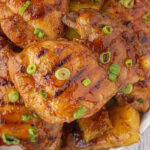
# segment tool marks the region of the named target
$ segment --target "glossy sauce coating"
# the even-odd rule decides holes
[[[145,76],[149,76],[149,56],[147,52],[148,51],[141,51],[140,46],[142,46],[137,39],[135,34],[123,25],[118,21],[114,19],[109,15],[103,12],[100,13],[91,9],[83,9],[76,13],[71,13],[64,17],[63,20],[67,25],[77,30],[81,37],[81,38],[82,39],[77,41],[87,46],[95,55],[100,66],[107,70],[107,71],[109,75],[109,69],[111,65],[112,64],[116,64],[121,67],[119,68],[121,69],[118,77],[116,81],[116,85],[119,84],[120,86],[124,86],[130,83],[136,83],[139,79],[141,77]],[[111,59],[109,63],[105,65],[103,65],[100,61],[100,54],[102,54],[102,52],[106,52],[108,51],[112,52],[111,53]],[[107,26],[107,25],[111,26],[113,29],[112,33],[108,35],[105,35],[102,31],[103,27]],[[132,59],[133,63],[133,64],[132,68],[127,68],[127,67],[124,62],[128,59]]]
[[[110,98],[117,90],[118,92],[118,87],[112,82],[107,79],[107,72],[103,68],[99,66],[95,58],[91,53],[89,49],[75,42],[53,41],[47,41],[40,43],[34,43],[30,45],[22,52],[16,56],[12,56],[9,61],[9,69],[10,75],[15,85],[15,86],[23,97],[25,102],[29,107],[33,109],[40,115],[43,120],[50,122],[70,122],[77,119],[73,117],[75,112],[83,107],[86,107],[87,111],[78,118],[81,118],[90,116],[99,110]],[[66,80],[62,81],[56,78],[55,73],[59,68],[66,68],[70,70],[71,76]],[[26,69],[29,64],[35,64],[37,68],[35,74],[29,76],[26,72]],[[49,96],[46,100],[42,98],[39,92],[41,90],[49,94]],[[85,86],[81,83],[87,78],[89,78],[92,83],[87,86]],[[43,50],[44,51],[47,52],[43,54]],[[41,52],[43,55],[41,57]],[[104,86],[107,85],[107,87]]]
[[[1,25],[2,29],[7,36],[17,45],[21,47],[25,47],[28,44],[34,41],[41,41],[49,39],[55,39],[60,37],[63,36],[64,26],[61,20],[63,16],[68,10],[68,0],[53,0],[49,1],[45,0],[31,0],[31,3],[22,15],[19,12],[26,2],[25,0],[3,0],[5,1],[0,1],[0,11]],[[34,35],[34,31],[35,29],[39,29],[43,31],[45,35],[42,39],[40,38],[36,35]]]
[[[9,101],[8,94],[12,91],[16,90],[11,80],[10,79],[8,71],[8,60],[9,56],[13,53],[11,48],[12,46],[4,37],[0,37],[0,137],[4,134],[6,134],[14,136],[20,139],[20,146],[27,150],[55,150],[59,144],[62,132],[62,124],[50,124],[43,121],[39,118],[35,118],[33,115],[33,111],[27,109],[24,104],[23,101],[22,96],[16,103],[12,103]],[[30,142],[29,128],[33,128],[37,129],[39,135],[36,140],[38,141],[35,143]],[[27,121],[23,121],[22,118],[23,115],[30,115],[30,119]],[[4,145],[5,143],[4,144],[1,138],[0,143],[0,145]]]

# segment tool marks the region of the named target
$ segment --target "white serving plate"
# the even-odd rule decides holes
[[[150,110],[142,116],[141,125],[140,124],[140,129],[141,135],[148,127],[149,125],[150,127]],[[23,150],[19,147],[17,146],[5,147],[7,146],[2,146],[1,148],[0,146],[0,150]],[[123,148],[111,149],[112,150],[122,150],[125,148],[121,147]]]

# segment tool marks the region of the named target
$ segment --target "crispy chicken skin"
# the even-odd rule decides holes
[[[129,105],[124,105],[126,106],[116,106],[108,109],[109,114],[112,124],[113,128],[106,132],[102,135],[88,142],[86,142],[82,135],[82,133],[80,129],[77,125],[78,124],[73,123],[70,125],[64,126],[63,137],[65,137],[61,139],[63,139],[62,146],[61,145],[62,150],[98,150],[105,149],[114,148],[122,146],[127,146],[135,143],[139,141],[139,128],[140,120],[139,113]]]
[[[86,107],[87,111],[81,116],[78,118],[82,118],[90,116],[97,112],[119,89],[119,85],[112,82],[107,79],[107,72],[102,68],[98,64],[95,58],[92,54],[89,49],[75,42],[51,41],[47,41],[40,43],[34,43],[25,48],[19,55],[13,56],[9,59],[9,70],[11,78],[14,82],[15,86],[22,96],[26,104],[40,115],[41,118],[51,123],[60,122],[70,122],[75,120],[74,115],[75,112],[83,107]],[[63,81],[59,80],[55,77],[55,72],[59,69],[64,67],[70,70],[71,75],[68,79]],[[26,73],[26,69],[29,64],[34,64],[38,67],[34,75],[29,75]],[[46,100],[42,98],[39,92],[41,90],[49,94],[49,96]],[[87,78],[88,78],[92,81],[88,86],[84,86],[82,82]]]
[[[141,112],[145,112],[149,110],[150,106],[150,79],[145,79],[144,81],[140,81],[137,83],[133,85],[133,91],[129,94],[124,94],[120,92],[118,92],[117,96],[116,94],[116,98],[118,102],[120,105],[124,105],[128,103],[132,105],[137,111]]]
[[[8,98],[8,95],[10,92],[15,90],[14,86],[11,80],[10,79],[8,69],[8,59],[10,55],[12,55],[10,42],[9,44],[6,39],[2,37],[0,37],[0,105],[0,116],[1,120],[0,125],[0,137],[4,134],[6,134],[14,136],[20,139],[20,146],[27,150],[56,150],[59,144],[62,132],[62,124],[50,124],[43,121],[39,118],[34,118],[33,114],[34,112],[33,111],[29,111],[25,106],[23,102],[22,97],[15,103],[11,103]],[[37,138],[37,142],[33,143],[30,141],[29,128],[34,128],[38,130],[39,135]],[[30,118],[27,122],[22,120],[22,116],[27,114],[31,115],[30,116]],[[1,139],[0,141],[0,145],[4,145],[3,141]]]
[[[36,41],[42,41],[47,39],[52,40],[61,37],[63,34],[64,25],[63,25],[61,20],[63,15],[67,12],[68,8],[68,0],[31,0],[31,4],[29,6],[23,14],[20,14],[20,10],[26,2],[25,0],[1,0],[0,3],[0,13],[1,25],[2,29],[7,36],[17,45],[21,47],[25,46],[31,42]],[[44,38],[40,38],[33,34],[35,29],[41,29],[45,34]]]

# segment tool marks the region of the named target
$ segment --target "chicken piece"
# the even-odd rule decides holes
[[[149,76],[150,62],[150,56],[148,52],[146,51],[142,51],[140,50],[141,44],[136,37],[136,36],[133,32],[128,30],[128,28],[127,28],[112,18],[112,17],[105,13],[101,12],[101,14],[91,9],[83,9],[75,13],[71,13],[66,16],[63,18],[63,22],[70,27],[75,28],[80,35],[82,40],[78,41],[90,48],[95,56],[96,54],[97,59],[102,67],[108,70],[109,70],[111,63],[119,65],[121,69],[120,71],[118,83],[119,81],[122,84],[136,83],[139,79],[139,77]],[[111,52],[111,58],[109,63],[104,65],[100,62],[99,57],[103,52],[107,52],[107,51]],[[112,33],[107,35],[103,32],[103,28],[106,26],[111,26],[112,28]],[[126,60],[127,60],[131,58],[133,63],[132,68],[128,68],[125,64]]]
[[[20,146],[27,150],[56,150],[59,144],[62,132],[62,124],[50,124],[43,121],[32,111],[30,109],[30,111],[25,107],[23,101],[21,96],[18,101],[14,103],[10,102],[9,98],[8,96],[11,91],[16,91],[12,82],[10,79],[8,69],[8,57],[14,53],[11,50],[12,45],[5,38],[1,37],[0,38],[0,105],[0,137],[5,134],[13,136],[19,139],[20,139]],[[29,129],[32,128],[36,129],[38,133],[38,137],[36,137],[36,142],[34,143],[33,144],[30,140]],[[25,121],[24,122],[23,118],[24,115],[28,115],[30,116],[29,120]],[[3,141],[4,140],[0,139],[0,145],[4,145]]]
[[[21,0],[1,0],[0,3],[0,12],[1,26],[3,31],[8,37],[12,41],[17,45],[21,47],[24,47],[31,42],[36,41],[42,41],[47,39],[52,40],[53,40],[62,36],[63,34],[64,25],[63,25],[61,20],[64,14],[67,12],[68,8],[68,0],[49,0],[51,1],[43,0],[31,0],[31,4],[27,7],[23,13],[20,12],[22,7],[26,4],[27,1]],[[35,35],[34,32],[36,29],[40,29],[40,33]],[[43,31],[44,33],[44,38],[43,35]]]
[[[87,142],[92,140],[100,136],[101,135],[102,135],[107,131],[109,131],[112,127],[111,121],[110,121],[108,113],[105,107],[103,108],[99,111],[99,112],[88,118],[78,120],[78,123],[80,128],[83,132],[83,136],[84,138]]]
[[[77,126],[73,124],[68,126],[65,126],[63,134],[64,140],[63,138],[62,150],[96,150],[113,148],[125,146],[129,146],[130,145],[138,142],[140,137],[139,136],[140,132],[139,131],[140,120],[139,113],[129,105],[125,105],[127,106],[118,106],[111,108],[108,110],[110,118],[110,119],[112,122],[113,128],[109,131],[105,133],[97,138],[89,142],[86,142],[83,138],[80,130]]]
[[[145,79],[144,81],[140,81],[137,83],[133,85],[133,89],[131,93],[129,94],[124,94],[120,92],[117,94],[116,98],[118,102],[120,105],[124,105],[128,103],[132,105],[132,107],[134,107],[137,111],[141,112],[145,112],[149,110],[150,106],[150,79]]]
[[[44,120],[51,123],[62,122],[70,122],[76,119],[88,117],[95,113],[119,90],[120,86],[108,80],[107,73],[103,68],[99,66],[95,58],[92,54],[89,49],[75,42],[59,41],[47,41],[40,43],[34,43],[30,45],[20,53],[16,56],[12,56],[9,60],[9,71],[11,78],[14,82],[15,86],[23,98],[26,104],[32,109]],[[69,70],[65,73],[68,77],[62,80],[57,76],[56,72],[63,68]],[[33,64],[37,67],[36,72],[32,75],[27,75],[27,68],[29,64]],[[43,98],[39,91],[45,92],[48,94],[47,99]]]
[[[27,150],[56,150],[59,145],[61,137],[62,131],[62,124],[49,124],[43,121],[39,118],[34,118],[33,114],[35,114],[28,110],[27,110],[23,104],[5,104],[4,102],[0,108],[0,115],[1,119],[0,128],[0,137],[5,134],[13,136],[19,139],[20,141],[19,145]],[[32,127],[33,128],[38,132],[38,136],[36,138],[36,142],[32,142],[30,136],[29,131]],[[23,121],[22,119],[23,115],[30,115],[30,119],[27,121]],[[1,138],[1,143],[3,143],[2,145],[7,143],[5,143]]]
[[[129,8],[125,8],[119,1],[113,0],[107,0],[103,7],[103,11],[104,11],[108,13],[115,18],[121,21],[129,30],[133,30],[136,35],[138,39],[141,44],[140,50],[141,49],[142,51],[146,51],[150,52],[150,22],[143,19],[143,16],[148,13],[150,12],[150,4],[149,0],[133,0],[134,4],[133,7]]]
[[[93,0],[93,2],[90,0],[71,0],[70,3],[70,11],[77,11],[83,8],[90,8],[98,10],[101,9],[102,5],[103,7],[104,0],[98,1],[100,2],[94,2]]]

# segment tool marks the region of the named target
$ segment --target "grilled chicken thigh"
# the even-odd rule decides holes
[[[102,10],[108,13],[112,16],[118,20],[129,29],[134,31],[135,36],[137,37],[140,44],[140,48],[139,48],[143,53],[144,54],[148,54],[148,55],[143,57],[143,60],[149,57],[150,47],[150,21],[148,20],[150,16],[147,16],[147,19],[145,19],[146,14],[150,13],[150,2],[147,0],[133,0],[134,3],[132,3],[131,8],[125,8],[121,3],[121,2],[114,0],[107,0]],[[150,106],[150,98],[149,91],[150,79],[146,79],[146,80],[141,82],[141,81],[135,84],[133,90],[131,94],[128,94],[126,95],[119,92],[117,96],[118,102],[122,104],[128,102],[139,111],[142,112],[144,112],[148,110]],[[149,66],[150,62],[149,61],[145,61],[145,66]]]
[[[45,0],[33,0],[29,1],[21,0],[0,0],[0,12],[1,26],[3,31],[8,37],[10,39],[17,45],[21,47],[25,46],[31,42],[36,41],[42,41],[48,39],[55,39],[61,37],[63,34],[64,25],[63,25],[61,20],[63,15],[67,12],[68,8],[68,0],[49,0],[51,1]]]
[[[69,26],[76,29],[81,36],[81,40],[79,42],[85,45],[90,48],[93,53],[97,57],[97,61],[99,61],[100,66],[109,71],[112,64],[116,64],[116,65],[120,66],[120,74],[119,74],[117,82],[121,85],[126,85],[130,83],[136,83],[139,79],[140,78],[145,76],[149,76],[150,63],[150,56],[148,52],[148,51],[141,50],[140,47],[142,46],[138,39],[136,38],[136,34],[133,33],[135,32],[130,31],[124,26],[122,25],[110,16],[104,13],[103,12],[99,13],[91,9],[83,9],[78,12],[69,14],[63,18],[64,23],[65,23]],[[104,53],[102,52],[110,52],[111,54],[109,63],[105,64],[104,64],[100,60],[100,55]],[[110,26],[112,30],[113,31],[109,34],[104,33],[105,27],[108,27],[106,26]],[[127,60],[131,60],[132,64],[131,65],[133,66],[129,67],[125,64]]]
[[[29,150],[56,150],[59,144],[62,132],[62,124],[49,124],[41,120],[34,112],[30,110],[30,111],[26,108],[23,102],[22,97],[19,98],[17,102],[11,102],[9,98],[9,94],[13,91],[16,91],[12,82],[10,79],[8,69],[8,59],[11,54],[11,46],[4,37],[0,37],[0,104],[1,102],[0,109],[0,137],[1,137],[7,134],[7,135],[15,137],[20,140],[20,141],[19,145],[23,147],[24,149]],[[29,129],[33,129],[34,127],[38,133],[38,137],[37,135],[35,143],[31,142],[31,138],[29,133]],[[8,144],[7,143],[9,140],[7,142],[1,139],[0,141],[0,145]],[[28,116],[30,117],[26,120],[25,121],[27,115]]]
[[[146,51],[150,52],[150,21],[146,20],[145,18],[145,16],[149,13],[150,13],[150,4],[149,0],[133,0],[134,3],[131,8],[125,8],[119,1],[115,0],[107,0],[103,8],[103,12],[104,11],[108,13],[112,16],[118,20],[119,20],[128,28],[133,31],[141,44],[140,50],[141,49],[142,51]],[[147,16],[146,18],[150,18],[150,16]]]
[[[70,122],[76,119],[90,116],[97,112],[118,90],[120,86],[113,82],[109,81],[107,76],[107,72],[103,68],[99,66],[95,58],[92,54],[89,49],[75,42],[51,41],[47,41],[40,43],[34,43],[30,45],[19,54],[10,58],[9,61],[9,70],[11,78],[14,82],[15,86],[20,93],[24,100],[27,105],[39,114],[42,119],[51,123],[60,122]],[[34,64],[36,66],[36,70],[34,74],[30,75],[27,73],[27,69],[30,64]],[[62,80],[59,76],[67,76],[67,78],[63,79]],[[42,94],[47,94],[46,99]],[[57,73],[60,71],[59,75],[58,77]],[[62,68],[64,71],[61,72]]]

